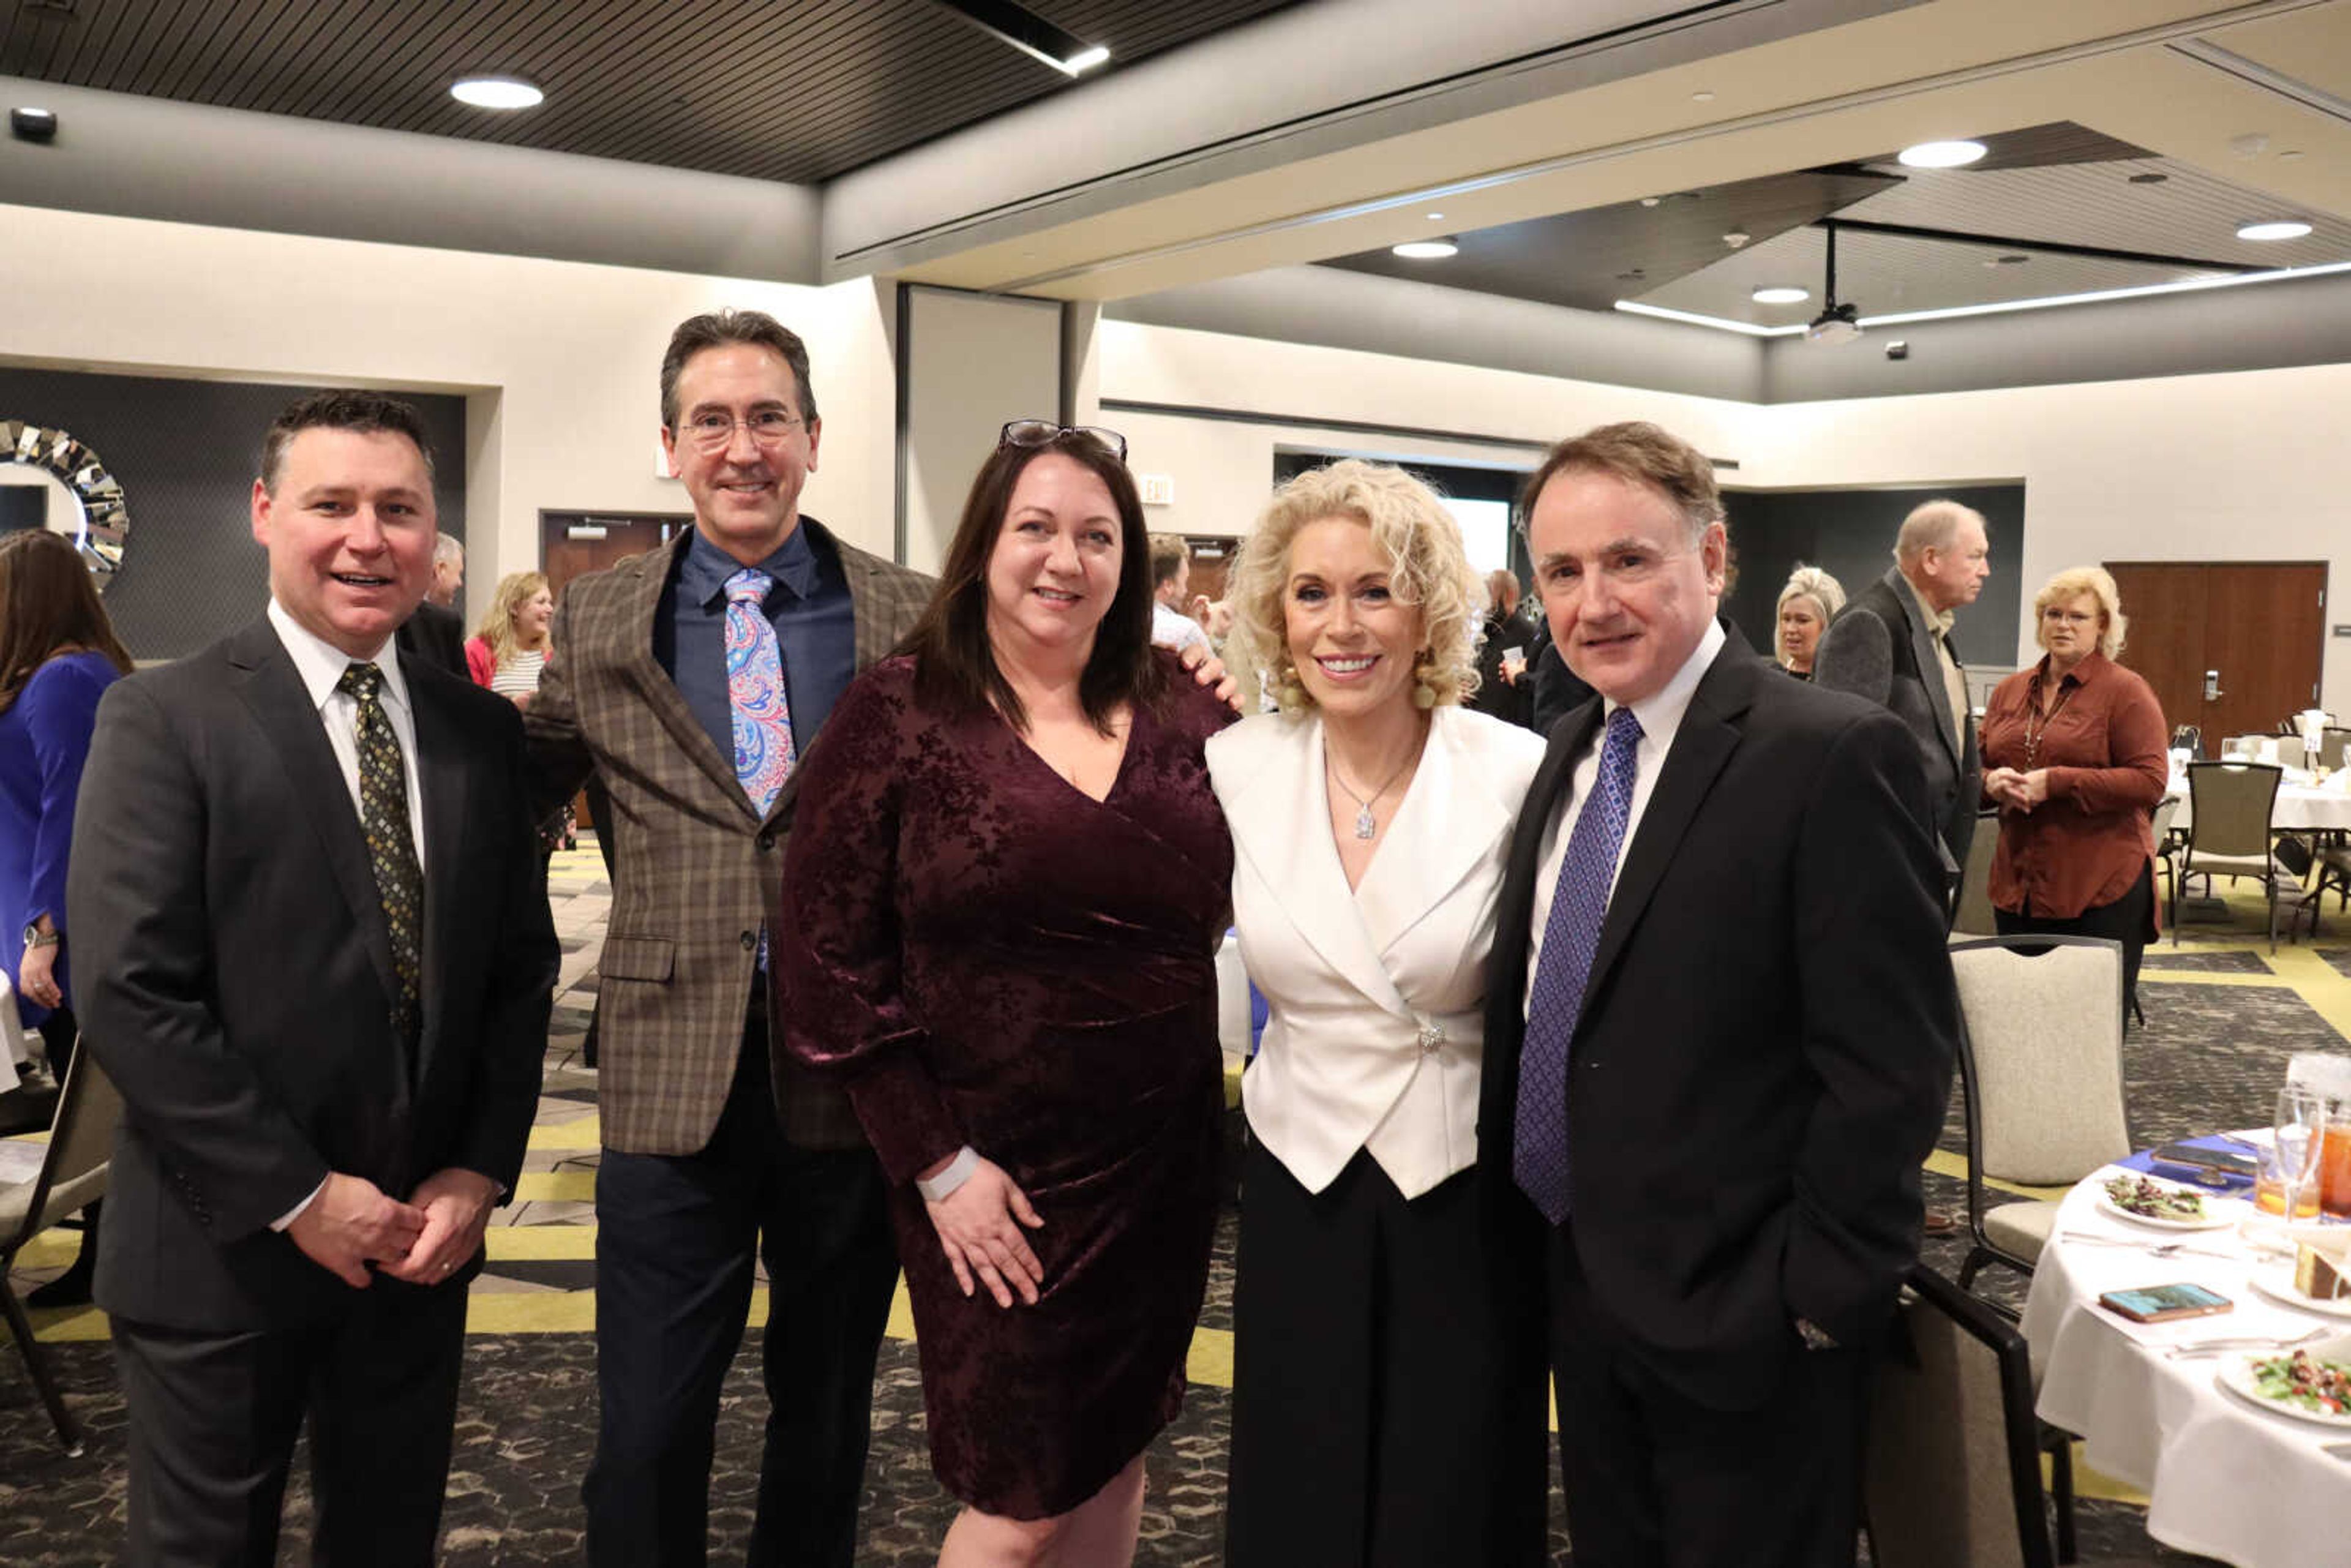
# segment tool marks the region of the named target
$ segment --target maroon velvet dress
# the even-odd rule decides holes
[[[935,1469],[955,1496],[992,1514],[1035,1519],[1074,1509],[1114,1477],[1181,1409],[1186,1354],[1204,1292],[1215,1211],[1223,1071],[1216,1033],[1214,948],[1227,925],[1233,851],[1206,776],[1201,744],[1232,715],[1173,665],[1162,711],[1136,710],[1116,782],[1100,803],[1070,785],[991,712],[942,716],[916,705],[909,657],[876,664],[843,695],[806,762],[787,857],[787,907],[775,946],[787,1047],[805,1063],[840,1075],[893,1184],[892,1209],[915,1317]],[[1001,1309],[984,1287],[963,1297],[911,1179],[967,1143],[1011,1174],[1046,1223],[1028,1237],[1044,1269],[1039,1304]]]

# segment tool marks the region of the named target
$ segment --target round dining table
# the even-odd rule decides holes
[[[2207,1194],[2212,1216],[2229,1222],[2208,1229],[2168,1229],[2124,1218],[2101,1203],[2105,1180],[2122,1170],[2116,1166],[2084,1180],[2064,1199],[2034,1272],[2021,1326],[2030,1348],[2041,1418],[2082,1437],[2088,1464],[2148,1495],[2147,1533],[2164,1544],[2248,1568],[2351,1568],[2351,1418],[2330,1426],[2269,1408],[2220,1385],[2223,1373],[2263,1351],[2247,1346],[2205,1349],[2219,1339],[2282,1346],[2298,1340],[2332,1359],[2351,1359],[2351,1316],[2289,1306],[2260,1288],[2291,1276],[2291,1258],[2262,1254],[2246,1237],[2247,1199]],[[2179,1283],[2204,1285],[2234,1303],[2227,1312],[2143,1326],[2098,1306],[2105,1292]]]
[[[2318,783],[2298,783],[2282,779],[2273,805],[2271,824],[2273,831],[2351,831],[2351,768]],[[2175,773],[2167,795],[2178,802],[2171,826],[2182,831],[2192,825],[2193,814],[2186,776]]]

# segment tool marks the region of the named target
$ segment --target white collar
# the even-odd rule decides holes
[[[266,611],[267,619],[286,649],[315,708],[322,710],[335,691],[347,665],[365,662],[355,658],[300,625],[273,596]],[[398,659],[392,653],[393,638],[387,638],[371,658],[382,674],[381,697],[391,705],[406,711],[410,705]]]
[[[1660,690],[1631,706],[1644,737],[1661,747],[1671,743],[1702,676],[1726,644],[1727,638],[1719,619],[1710,616],[1700,642],[1672,677]],[[1619,705],[1612,702],[1604,704],[1604,713],[1613,713]]]

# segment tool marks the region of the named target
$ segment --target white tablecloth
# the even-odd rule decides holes
[[[2273,828],[2279,830],[2351,830],[2351,790],[2330,780],[2326,785],[2304,786],[2282,781],[2273,807]],[[2192,823],[2192,809],[2185,780],[2176,778],[2170,793],[2179,802],[2171,825],[2183,831]]]
[[[2216,1373],[2232,1354],[2166,1360],[2161,1344],[2257,1333],[2283,1340],[2331,1322],[2351,1333],[2351,1322],[2275,1305],[2248,1283],[2254,1256],[2233,1229],[2162,1233],[2105,1216],[2095,1203],[2104,1172],[2069,1194],[2037,1267],[2022,1320],[2038,1384],[2037,1414],[2084,1438],[2090,1465],[2149,1494],[2148,1533],[2160,1542],[2249,1568],[2341,1568],[2351,1564],[2351,1463],[2327,1455],[2325,1445],[2351,1440],[2351,1429],[2329,1427],[2260,1410],[2215,1385]],[[2095,1304],[2102,1292],[2179,1282],[2204,1284],[2237,1303],[2231,1312],[2148,1327],[2125,1324]],[[2184,1244],[2230,1255],[2154,1258],[2141,1249],[2069,1241],[2065,1231]]]

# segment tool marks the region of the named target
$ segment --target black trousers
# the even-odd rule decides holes
[[[309,1419],[315,1516],[311,1561],[336,1568],[431,1568],[448,1471],[463,1346],[466,1291],[462,1283],[423,1289],[380,1277],[330,1322],[234,1334],[193,1333],[114,1318],[111,1330],[128,1409],[128,1561],[143,1568],[267,1568],[275,1562],[282,1500],[296,1439],[306,1416]]]
[[[1407,1201],[1373,1159],[1361,1152],[1322,1193],[1310,1193],[1262,1145],[1252,1144],[1246,1157],[1235,1291],[1236,1334],[1226,1562],[1228,1568],[1422,1568],[1441,1563],[1501,1568],[1542,1562],[1546,1483],[1539,1324],[1511,1333],[1489,1283],[1489,1251],[1470,1172]]]
[[[1633,1325],[1621,1322],[1594,1297],[1573,1252],[1571,1219],[1551,1240],[1552,1346],[1568,1529],[1575,1568],[1851,1568],[1855,1557],[1861,1447],[1865,1432],[1872,1347],[1799,1350],[1793,1326],[1781,1385],[1751,1409],[1714,1409],[1658,1375]]]
[[[2032,915],[2028,908],[2021,913],[1995,909],[1996,930],[2001,935],[2071,935],[2114,939],[2123,944],[2124,967],[2123,1006],[2126,1020],[2134,997],[2145,944],[2153,915],[2153,880],[2151,867],[2144,867],[2129,890],[2113,903],[2086,909],[2078,915],[2064,917]]]
[[[768,1266],[769,1299],[763,1349],[768,1409],[748,1563],[851,1567],[867,1444],[875,1361],[898,1271],[882,1170],[870,1150],[803,1152],[783,1143],[771,1097],[764,1012],[755,1005],[727,1103],[709,1145],[694,1156],[662,1156],[603,1150],[597,1178],[597,1344],[601,1406],[597,1454],[584,1482],[589,1563],[603,1568],[697,1568],[706,1561],[709,1482],[721,1386],[743,1334],[754,1281],[754,1251]]]

